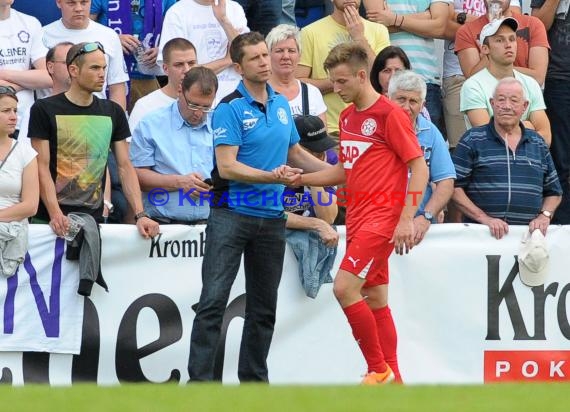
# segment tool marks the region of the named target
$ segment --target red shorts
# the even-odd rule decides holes
[[[389,242],[390,239],[376,233],[360,230],[347,241],[346,252],[339,268],[357,276],[365,281],[364,287],[372,287],[389,283],[388,260],[394,248],[394,244]]]

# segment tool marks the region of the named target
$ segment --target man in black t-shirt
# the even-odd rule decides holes
[[[563,192],[562,200],[552,220],[552,224],[559,224],[566,225],[570,224],[570,46],[570,3],[566,0],[531,0],[532,15],[538,18],[544,23],[551,48],[544,87],[544,99],[546,106],[546,113],[549,119],[552,133],[552,143],[550,149],[562,188]]]
[[[120,177],[128,202],[135,212],[136,225],[141,235],[147,238],[158,234],[159,228],[157,223],[148,218],[143,209],[140,190],[135,171],[129,159],[126,139],[130,134],[126,117],[121,107],[113,101],[98,98],[92,93],[101,91],[104,83],[106,65],[103,47],[98,43],[81,43],[72,47],[67,54],[66,62],[71,80],[70,89],[66,92],[37,101],[31,108],[28,134],[38,155],[41,198],[37,217],[48,222],[57,236],[63,236],[67,231],[69,224],[66,215],[71,212],[81,212],[91,214],[98,222],[102,219],[105,172],[110,147],[116,156]]]

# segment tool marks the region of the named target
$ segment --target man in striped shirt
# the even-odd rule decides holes
[[[452,199],[463,214],[466,222],[480,223],[488,226],[493,237],[500,239],[507,233],[510,225],[529,225],[530,232],[539,229],[545,234],[554,213],[561,200],[562,190],[549,150],[541,136],[532,130],[525,128],[520,119],[529,104],[520,80],[510,77],[506,77],[499,81],[490,100],[494,115],[488,124],[470,129],[463,137],[454,151],[453,158],[457,175],[454,192]]]

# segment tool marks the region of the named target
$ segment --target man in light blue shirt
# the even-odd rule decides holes
[[[209,179],[213,166],[213,138],[210,115],[218,85],[217,77],[213,71],[204,67],[194,67],[185,75],[177,101],[142,118],[134,130],[130,150],[130,156],[136,169],[143,194],[145,209],[151,217],[163,223],[195,224],[204,222],[209,213],[209,205],[207,193],[212,188],[204,180]]]
[[[444,208],[453,194],[456,175],[455,169],[445,141],[436,126],[420,114],[425,101],[426,93],[426,83],[418,73],[408,70],[398,72],[391,78],[388,90],[388,94],[391,100],[408,112],[415,127],[416,135],[429,169],[429,179],[423,200],[418,209],[414,222],[416,230],[416,244],[421,241],[429,229],[431,223],[437,223],[437,216]]]

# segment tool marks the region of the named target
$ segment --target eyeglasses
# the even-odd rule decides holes
[[[85,43],[71,58],[66,59],[67,65],[71,65],[79,56],[99,50],[104,53],[105,53],[104,47],[103,46],[100,42],[96,41],[96,42]]]
[[[7,95],[16,96],[16,91],[13,87],[9,86],[0,86],[0,95]]]
[[[188,100],[186,96],[183,91],[182,94],[185,100],[188,109],[192,111],[200,111],[203,113],[210,113],[214,111],[214,109],[210,106],[207,107],[205,106],[196,105],[188,101]]]

